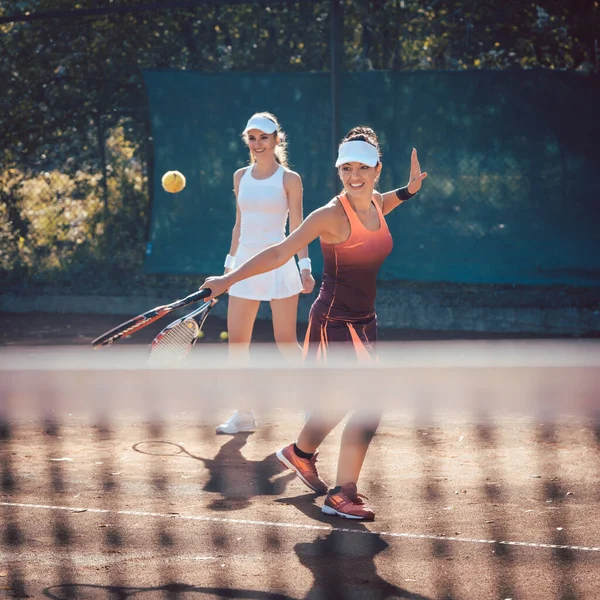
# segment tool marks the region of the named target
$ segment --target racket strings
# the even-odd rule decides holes
[[[177,362],[185,357],[189,352],[195,343],[199,330],[198,325],[194,319],[186,319],[157,338],[151,345],[149,361],[150,364],[159,364],[163,365]]]
[[[110,345],[116,341],[124,338],[142,329],[153,322],[175,310],[199,301],[211,294],[210,289],[203,289],[189,295],[182,299],[165,306],[159,306],[136,317],[127,321],[105,333],[92,341],[93,348],[97,348],[103,346]],[[206,306],[211,306],[216,300]],[[200,311],[205,310],[201,307]]]

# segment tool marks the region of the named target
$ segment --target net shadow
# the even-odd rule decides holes
[[[448,501],[447,492],[443,489],[441,475],[444,471],[438,456],[440,428],[433,425],[432,416],[428,415],[427,420],[421,418],[422,425],[413,430],[415,446],[420,462],[420,470],[422,474],[421,495],[431,517],[431,525],[436,533],[440,535],[446,535],[450,530],[450,523],[443,511]],[[436,597],[442,600],[453,600],[456,596],[456,591],[451,572],[451,566],[453,559],[453,547],[448,541],[441,539],[431,539],[430,544],[430,554],[433,560],[431,567],[436,591]],[[439,562],[443,560],[446,564],[442,567]],[[429,421],[428,427],[426,421]]]
[[[2,492],[2,497],[9,498],[18,492],[19,488],[17,476],[14,470],[12,444],[15,434],[16,436],[15,426],[2,416],[0,422],[0,459],[1,471],[0,488]],[[4,505],[2,509],[2,533],[1,538],[2,550],[7,553],[16,554],[22,551],[25,541],[24,533],[19,523],[18,510],[14,507]],[[29,597],[26,583],[26,577],[25,573],[19,564],[10,563],[7,572],[6,588],[16,597]]]
[[[118,590],[123,586],[127,586],[128,576],[127,562],[118,558],[125,553],[133,542],[126,534],[126,528],[119,513],[122,508],[123,491],[120,480],[123,467],[116,454],[120,449],[120,438],[122,434],[116,421],[109,415],[99,415],[93,433],[94,454],[96,458],[94,472],[95,488],[98,492],[101,507],[105,512],[97,524],[97,529],[99,538],[96,543],[102,548],[102,552],[106,559],[105,570],[109,581],[108,587]],[[122,598],[126,597],[116,593],[117,597]]]
[[[495,590],[498,597],[507,598],[518,596],[513,575],[514,558],[512,548],[502,542],[510,537],[505,524],[509,521],[505,506],[507,499],[503,484],[504,479],[495,459],[500,451],[501,446],[493,420],[484,414],[478,414],[478,421],[474,426],[472,433],[476,443],[478,466],[482,479],[480,487],[482,494],[486,501],[485,505],[487,532],[488,539],[493,540],[492,560]]]
[[[66,433],[60,421],[60,415],[56,416],[46,417],[41,424],[41,432],[45,450],[45,459],[50,462],[46,474],[48,478],[47,493],[51,504],[60,506],[64,504],[64,498],[72,491],[66,466],[70,461],[63,449],[63,440]],[[55,553],[58,559],[56,565],[56,576],[59,581],[66,582],[75,581],[75,571],[73,561],[73,552],[77,544],[76,534],[71,522],[69,511],[55,511],[51,518],[51,532]]]
[[[556,567],[557,574],[555,586],[558,600],[578,600],[581,596],[576,583],[575,566],[577,555],[572,548],[575,544],[570,537],[569,509],[567,491],[563,486],[558,452],[561,442],[561,425],[551,419],[545,419],[534,428],[533,433],[536,454],[540,473],[538,493],[546,505],[545,515],[546,527],[551,536],[550,543],[555,546],[552,550],[552,561]]]

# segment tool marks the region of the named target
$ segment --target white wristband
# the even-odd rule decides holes
[[[235,256],[233,256],[229,254],[227,254],[224,265],[225,268],[229,268],[233,269],[235,266]]]
[[[305,257],[305,258],[300,259],[298,262],[298,266],[300,270],[300,271],[307,270],[311,273],[311,261],[310,259]]]

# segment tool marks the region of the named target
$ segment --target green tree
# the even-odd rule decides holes
[[[73,12],[71,17],[0,24],[0,79],[3,83],[0,117],[0,175],[2,179],[0,198],[0,268],[10,271],[9,264],[35,269],[34,262],[18,261],[20,239],[27,240],[34,227],[22,190],[39,193],[47,172],[52,184],[84,204],[93,180],[95,201],[102,210],[85,210],[90,221],[87,233],[97,236],[95,252],[82,252],[86,244],[72,247],[88,260],[112,260],[132,268],[143,260],[143,238],[151,193],[146,176],[152,169],[152,144],[142,71],[167,68],[207,72],[238,71],[327,71],[330,65],[330,1],[275,1],[270,4],[215,2],[182,9],[165,9],[78,17],[77,9],[98,8],[95,0],[81,0],[74,6],[71,0],[23,0],[0,3],[0,17],[18,10],[39,13],[64,9]],[[600,29],[600,0],[502,0],[460,0],[453,2],[438,0],[340,0],[344,18],[344,69],[353,72],[374,69],[411,70],[438,69],[442,70],[536,68],[578,70],[597,76],[600,67],[597,33]],[[47,193],[47,209],[52,215],[53,196]],[[131,0],[126,6],[143,5],[146,0]],[[102,256],[100,241],[112,252]],[[74,188],[61,177],[68,177]]]

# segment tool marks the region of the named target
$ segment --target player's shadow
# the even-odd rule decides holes
[[[399,598],[409,600],[432,600],[427,597],[407,590],[383,579],[376,570],[375,557],[390,547],[379,534],[372,533],[360,522],[340,519],[322,514],[320,506],[315,505],[315,497],[312,493],[292,498],[278,498],[277,502],[292,505],[309,517],[334,528],[330,533],[319,536],[315,541],[295,544],[294,549],[302,565],[312,572],[314,581],[304,600],[320,600],[324,598],[331,600],[340,600],[357,597],[373,600],[383,600],[389,598]]]
[[[154,456],[183,455],[201,462],[209,473],[207,482],[203,486],[201,490],[220,495],[209,504],[208,508],[215,510],[240,510],[249,506],[253,497],[260,496],[271,496],[280,495],[284,492],[288,482],[294,479],[294,473],[290,472],[284,474],[284,469],[273,453],[259,461],[248,460],[242,455],[242,450],[252,432],[245,432],[234,436],[221,446],[217,454],[212,459],[193,454],[179,444],[162,440],[138,442],[132,446],[135,451]]]
[[[278,501],[295,507],[311,518],[333,527],[329,532],[323,532],[315,541],[297,543],[294,548],[300,563],[312,573],[313,584],[303,600],[343,600],[360,597],[366,600],[384,600],[390,598],[398,598],[408,600],[432,600],[426,597],[409,591],[383,579],[377,572],[375,557],[389,547],[380,535],[369,532],[362,523],[336,520],[321,513],[320,507],[316,505],[314,493],[292,498],[284,498]],[[213,586],[196,586],[174,581],[153,587],[75,583],[70,581],[46,588],[43,592],[45,597],[57,600],[67,600],[72,598],[99,597],[97,593],[104,593],[104,597],[124,600],[156,596],[158,592],[168,599],[203,597],[220,598],[242,598],[258,600],[298,600],[284,592],[272,592],[230,587],[222,584]],[[293,585],[295,578],[290,578],[289,583]]]

